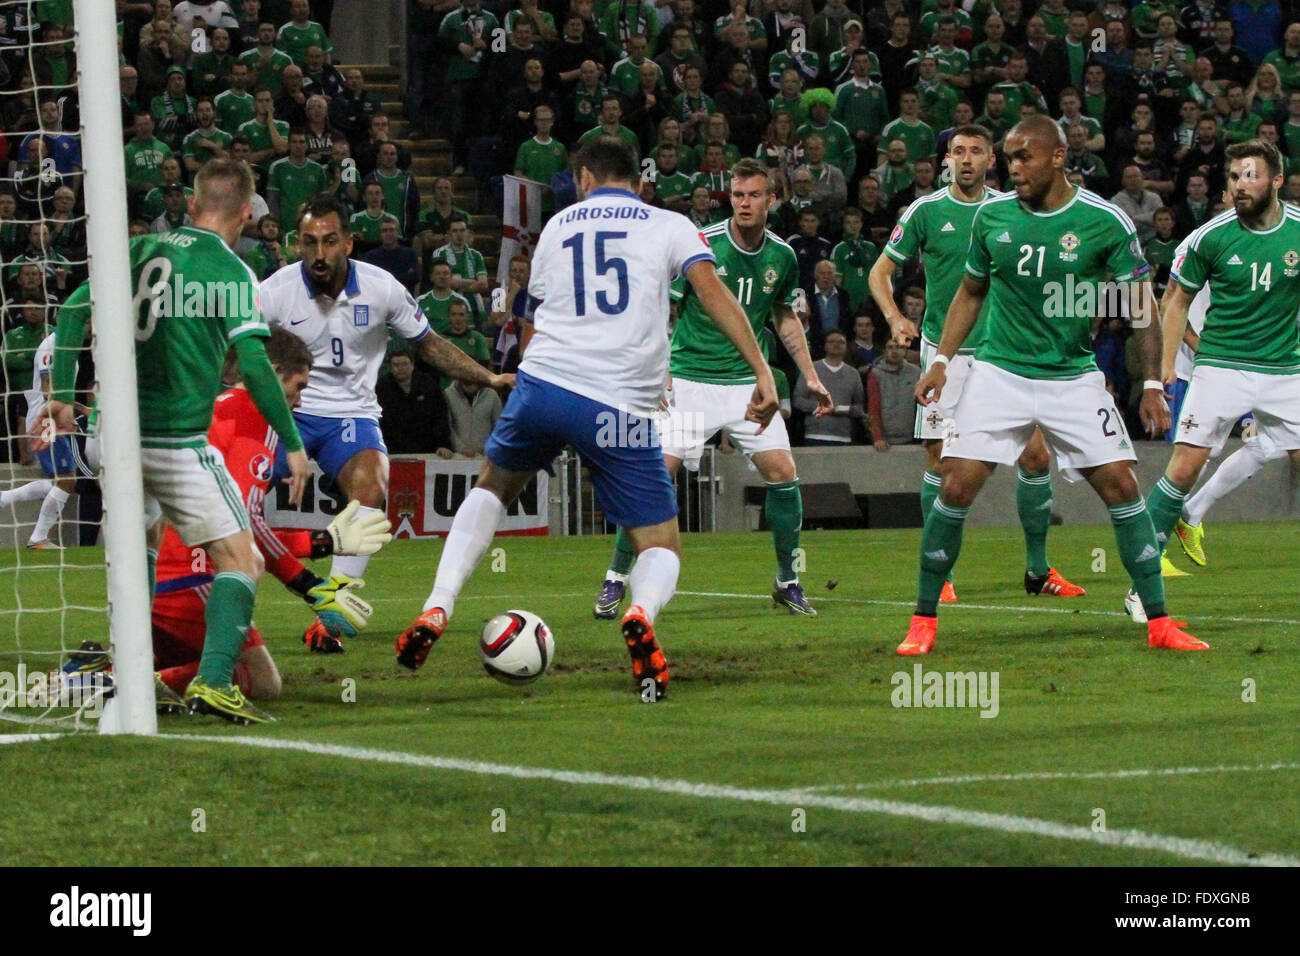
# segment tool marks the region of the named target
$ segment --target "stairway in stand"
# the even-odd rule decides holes
[[[402,81],[400,68],[385,64],[338,64],[341,74],[353,67],[360,69],[364,77],[367,91],[378,98],[390,120],[391,135],[403,147],[410,151],[412,158],[410,172],[417,182],[423,206],[432,202],[434,180],[440,176],[451,176],[454,167],[450,140],[443,139],[409,139],[409,124],[401,91]],[[490,280],[494,285],[500,245],[501,220],[488,205],[484,196],[483,209],[479,209],[480,189],[472,176],[453,176],[454,204],[472,214],[473,245],[485,258]]]

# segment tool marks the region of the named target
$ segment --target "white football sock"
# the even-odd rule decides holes
[[[52,486],[43,501],[38,518],[30,540],[33,544],[46,540],[51,530],[59,520],[70,495],[57,486]]]
[[[367,555],[334,555],[331,563],[330,576],[343,576],[351,578],[363,578],[371,556]],[[371,514],[380,514],[383,510],[362,505],[358,509],[353,519],[355,521]]]
[[[1250,441],[1224,460],[1206,482],[1184,505],[1183,514],[1184,520],[1193,525],[1199,525],[1214,504],[1253,476],[1273,457],[1280,457],[1287,453],[1279,451],[1272,456],[1256,441]]]
[[[12,489],[7,491],[0,491],[0,509],[16,503],[42,500],[54,486],[53,482],[48,479],[40,479]]]
[[[504,506],[497,496],[483,488],[473,488],[457,511],[441,554],[433,588],[422,609],[441,607],[450,621],[456,597],[483,556],[505,512]]]
[[[631,592],[630,606],[640,606],[651,624],[658,613],[674,595],[680,569],[680,559],[672,550],[656,547],[641,552],[629,576],[629,585]]]

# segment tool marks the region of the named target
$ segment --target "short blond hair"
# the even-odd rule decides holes
[[[232,215],[251,202],[255,189],[253,174],[248,164],[240,160],[225,158],[216,158],[205,163],[195,175],[194,186],[195,213],[212,212],[222,215]]]

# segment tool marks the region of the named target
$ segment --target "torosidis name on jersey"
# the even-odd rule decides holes
[[[578,206],[563,216],[562,222],[566,223],[578,220],[613,219],[630,219],[645,220],[650,218],[649,207],[641,206],[622,205],[618,206],[608,206],[590,207]]]

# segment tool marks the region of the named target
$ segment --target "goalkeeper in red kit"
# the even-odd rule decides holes
[[[257,410],[248,391],[239,384],[217,397],[208,440],[219,451],[241,492],[256,543],[265,558],[267,570],[310,604],[321,620],[337,627],[341,617],[355,629],[363,628],[372,609],[348,588],[337,588],[305,567],[298,557],[322,557],[332,553],[371,554],[390,540],[388,520],[377,514],[368,521],[353,521],[357,503],[353,501],[325,532],[275,532],[266,523],[263,504],[274,466],[277,435]],[[186,547],[173,529],[168,528],[159,551],[152,623],[155,664],[162,683],[180,695],[197,672],[204,642],[206,601],[214,578],[210,561],[203,549]],[[235,667],[234,681],[250,699],[273,699],[278,695],[282,681],[257,627],[250,627]],[[280,381],[290,408],[298,406],[313,359],[306,345],[291,333],[276,329],[266,344],[267,356]],[[341,651],[342,645],[324,627],[312,626],[303,638],[317,651]]]

